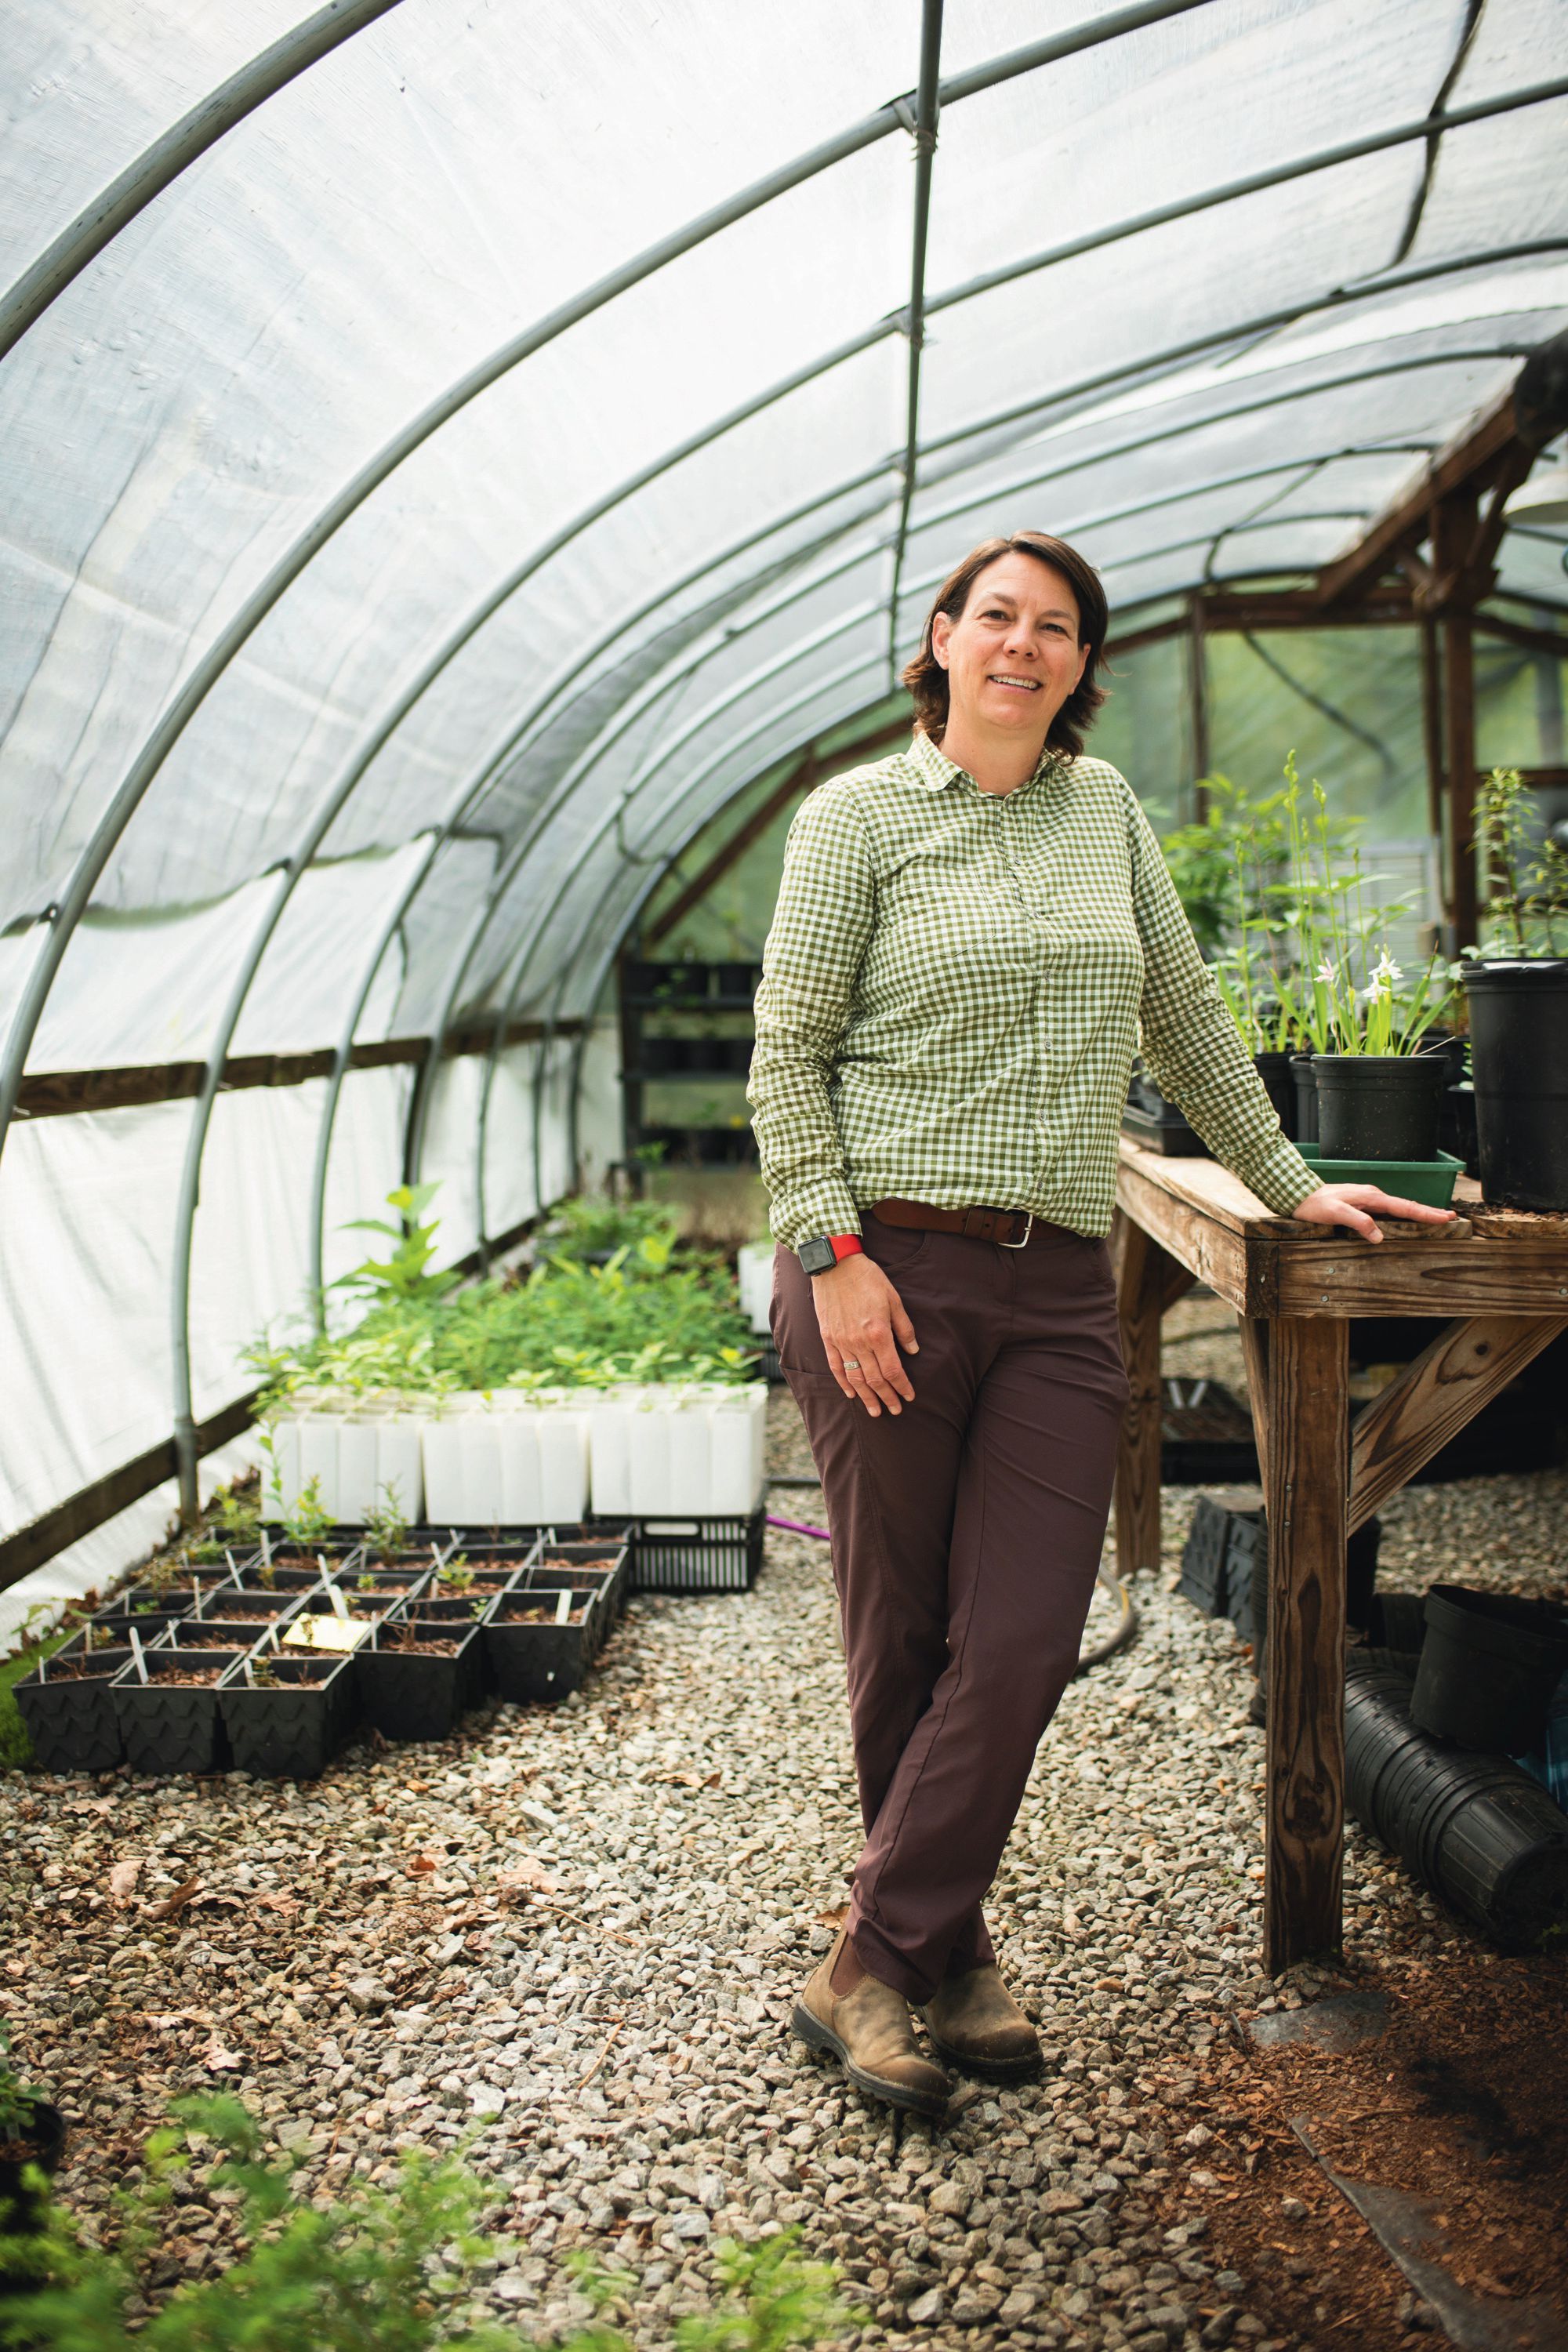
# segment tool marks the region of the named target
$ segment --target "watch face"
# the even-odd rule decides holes
[[[837,1263],[836,1255],[830,1240],[826,1235],[810,1237],[798,1245],[797,1254],[802,1267],[809,1275],[826,1270]]]

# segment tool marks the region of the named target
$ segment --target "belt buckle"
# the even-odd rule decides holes
[[[1026,1228],[1023,1238],[1016,1242],[1001,1242],[996,1245],[1009,1249],[1019,1249],[1027,1245],[1032,1231],[1033,1213],[1025,1212]]]

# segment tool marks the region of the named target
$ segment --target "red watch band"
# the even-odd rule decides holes
[[[837,1260],[841,1260],[849,1255],[863,1254],[863,1243],[859,1234],[829,1234],[829,1240]]]

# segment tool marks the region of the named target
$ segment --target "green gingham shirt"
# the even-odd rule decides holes
[[[756,1003],[756,1044],[748,1087],[775,1238],[792,1247],[812,1234],[859,1232],[862,1206],[896,1195],[943,1207],[1016,1207],[1093,1236],[1108,1231],[1113,1208],[1119,1126],[1135,1049],[1215,1154],[1273,1211],[1288,1214],[1320,1182],[1289,1141],[1194,939],[1147,817],[1123,776],[1107,762],[1047,752],[1028,782],[1005,795],[986,794],[923,733],[909,749],[813,791],[794,817]]]

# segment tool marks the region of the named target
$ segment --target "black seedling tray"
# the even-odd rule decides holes
[[[354,1658],[350,1654],[329,1656],[267,1657],[265,1666],[277,1682],[254,1686],[246,1681],[246,1661],[237,1662],[218,1692],[220,1706],[236,1768],[258,1775],[306,1780],[318,1778],[344,1740],[356,1717]]]
[[[380,1623],[355,1658],[360,1703],[364,1716],[384,1737],[405,1741],[449,1738],[464,1713],[479,1702],[484,1688],[485,1659],[482,1622],[467,1602],[429,1599],[403,1605]],[[451,1656],[399,1651],[390,1638],[404,1624],[429,1627],[436,1634],[456,1633],[460,1646]]]
[[[503,1697],[518,1703],[560,1699],[581,1686],[618,1611],[627,1564],[626,1549],[607,1553],[602,1547],[566,1545],[546,1548],[551,1566],[542,1558],[499,1598],[486,1616],[484,1632],[491,1683]],[[542,1620],[528,1620],[514,1612],[535,1606],[550,1612]],[[558,1622],[554,1614],[563,1593],[569,1595],[567,1621]]]
[[[564,1535],[542,1541],[538,1557],[518,1579],[514,1590],[539,1585],[598,1581],[603,1587],[602,1612],[606,1633],[623,1612],[631,1578],[632,1542],[629,1529],[612,1540],[591,1534],[586,1538]]]
[[[110,1686],[127,1759],[135,1770],[147,1774],[208,1773],[227,1764],[227,1748],[216,1683],[188,1686],[162,1679],[162,1675],[183,1669],[205,1670],[235,1664],[243,1653],[162,1651],[146,1654],[150,1681],[142,1683],[132,1660]]]
[[[49,1772],[99,1772],[111,1769],[122,1760],[123,1749],[118,1717],[111,1694],[112,1678],[132,1659],[129,1646],[96,1647],[95,1662],[99,1670],[88,1677],[59,1679],[59,1667],[89,1654],[86,1632],[67,1642],[46,1664],[44,1679],[37,1668],[13,1685],[13,1693],[39,1766]]]

